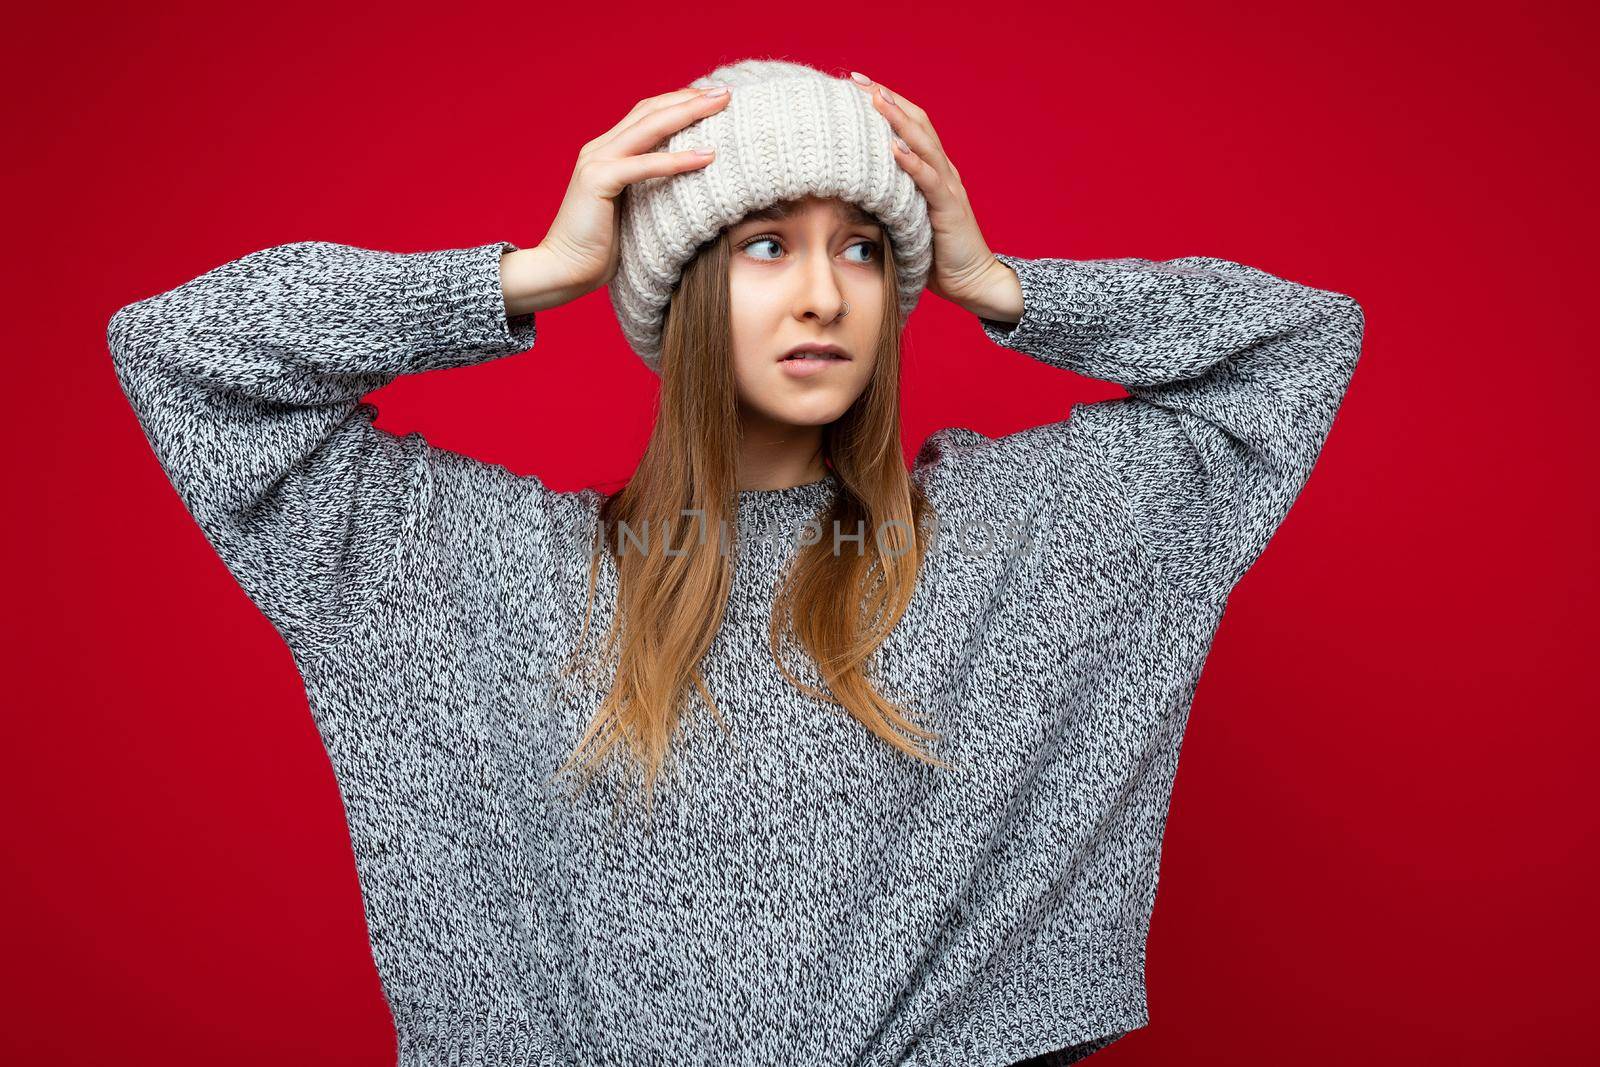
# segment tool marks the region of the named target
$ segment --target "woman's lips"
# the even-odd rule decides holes
[[[847,364],[849,360],[821,353],[812,353],[782,360],[778,363],[788,376],[798,378],[808,377],[823,371],[826,367]]]

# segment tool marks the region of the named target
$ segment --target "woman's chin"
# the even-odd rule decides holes
[[[771,421],[795,426],[820,426],[834,422],[847,411],[857,394],[840,388],[815,388],[797,393],[790,391],[791,395],[763,396],[746,400],[749,407]]]

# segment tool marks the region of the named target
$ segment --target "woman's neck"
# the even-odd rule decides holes
[[[829,474],[822,453],[822,426],[766,425],[751,425],[747,422],[743,429],[738,471],[739,490],[761,490],[782,489],[817,481]]]

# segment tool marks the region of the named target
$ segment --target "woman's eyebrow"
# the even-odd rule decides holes
[[[846,222],[868,226],[879,226],[878,219],[855,204],[844,204],[843,213]]]
[[[780,202],[747,214],[740,223],[763,221],[771,222],[784,221],[790,218],[797,212],[799,205],[792,202]],[[847,224],[854,224],[868,226],[879,226],[878,220],[872,215],[853,203],[840,201],[835,210]]]

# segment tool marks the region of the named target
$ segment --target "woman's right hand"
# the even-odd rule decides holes
[[[619,264],[619,221],[615,200],[628,184],[703,167],[715,157],[690,151],[666,152],[649,150],[686,126],[726,106],[732,90],[685,88],[639,101],[617,125],[582,147],[566,195],[550,228],[537,247],[508,253],[502,257],[502,282],[508,314],[513,316],[560,306],[610,282]]]

